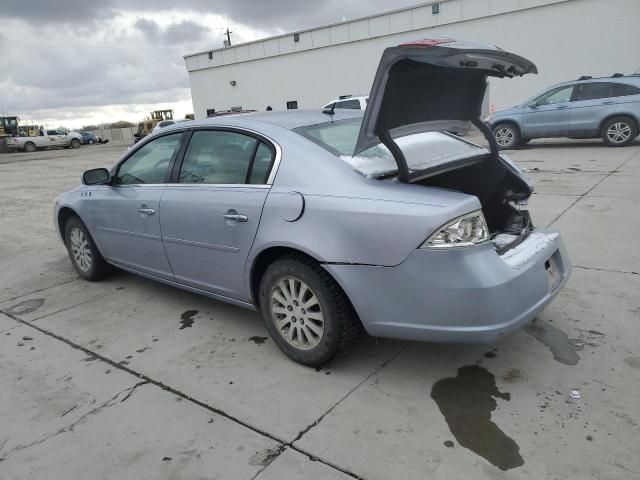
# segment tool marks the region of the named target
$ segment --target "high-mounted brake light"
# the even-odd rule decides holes
[[[405,43],[398,45],[401,47],[432,47],[437,46],[442,44],[451,43],[455,41],[454,39],[445,38],[429,39],[417,40]]]

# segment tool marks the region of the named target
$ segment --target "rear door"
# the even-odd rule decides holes
[[[118,166],[113,176],[112,184],[98,187],[93,194],[92,211],[93,234],[103,255],[113,262],[140,272],[167,279],[174,279],[162,242],[160,226],[161,209],[160,202],[171,173],[173,164],[179,150],[183,133],[179,132],[156,138],[137,149]]]
[[[568,135],[570,118],[571,113],[570,108],[574,85],[555,88],[547,92],[525,107],[523,113],[523,136],[529,138],[552,137],[564,137]]]
[[[165,249],[177,281],[190,286],[224,296],[247,301],[244,279],[244,266],[257,231],[264,203],[270,188],[268,179],[276,153],[276,147],[268,140],[239,129],[195,130],[192,135],[178,174],[174,176],[173,183],[168,185],[161,203],[162,214],[161,219]]]
[[[575,137],[598,135],[600,125],[605,118],[615,113],[617,106],[614,91],[615,84],[610,82],[591,82],[576,85],[573,95],[573,100],[571,103],[571,111],[569,129],[569,136],[577,136]]]

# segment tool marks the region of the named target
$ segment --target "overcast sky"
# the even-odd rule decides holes
[[[151,109],[174,108],[180,118],[192,111],[189,83],[182,55],[221,47],[225,28],[230,27],[234,44],[300,29],[377,13],[419,3],[421,0],[356,0],[349,2],[334,0],[138,0],[28,0],[1,0],[0,17],[0,113],[20,116],[22,120],[55,127],[61,125],[76,129],[83,125],[121,120],[138,121]]]

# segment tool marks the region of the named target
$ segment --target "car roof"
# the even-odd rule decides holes
[[[197,127],[223,125],[230,126],[249,126],[249,124],[256,126],[261,123],[279,126],[291,130],[301,127],[335,121],[359,118],[363,116],[363,110],[336,109],[333,115],[323,113],[321,109],[316,110],[303,110],[273,111],[261,113],[251,113],[207,118],[202,120],[195,120],[177,124],[166,128],[177,127]]]
[[[589,83],[615,83],[630,84],[640,85],[640,75],[628,75],[626,76],[621,76],[615,77],[611,76],[607,77],[599,77],[578,79],[559,83],[549,88],[552,88],[573,85]]]

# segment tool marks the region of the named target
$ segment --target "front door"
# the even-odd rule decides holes
[[[93,235],[104,257],[117,264],[148,274],[168,279],[174,278],[162,244],[160,225],[161,199],[170,175],[170,171],[179,148],[182,133],[176,133],[155,139],[135,151],[119,165],[110,184],[97,188],[93,195],[92,210]]]
[[[269,189],[267,182],[275,151],[272,145],[267,141],[240,131],[222,130],[200,130],[193,133],[176,182],[167,186],[161,202],[162,215],[161,220],[164,245],[176,280],[181,283],[224,296],[247,301],[249,297],[245,291],[244,268],[247,257],[257,232],[262,211]]]
[[[535,101],[524,107],[523,116],[523,129],[522,133],[525,138],[558,137],[563,137],[568,135],[570,116],[570,103],[574,86],[572,85],[557,88],[550,91],[537,98]]]

